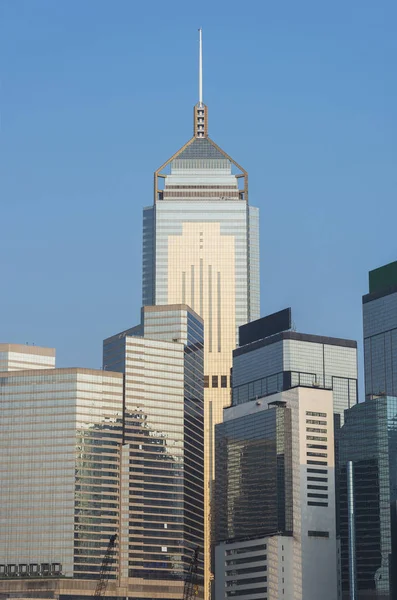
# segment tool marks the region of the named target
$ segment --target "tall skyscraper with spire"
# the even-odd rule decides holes
[[[205,499],[206,521],[205,574],[207,591],[210,584],[211,497],[214,474],[214,426],[222,421],[223,408],[230,404],[232,352],[238,343],[238,327],[259,317],[259,220],[258,209],[248,204],[248,173],[208,136],[208,110],[202,95],[202,35],[199,29],[200,42],[199,61],[199,101],[194,107],[194,124],[193,137],[154,173],[154,204],[144,209],[143,218],[143,305],[163,305],[181,303],[189,305],[204,319],[205,342],[204,346],[205,426],[205,470],[206,486]]]

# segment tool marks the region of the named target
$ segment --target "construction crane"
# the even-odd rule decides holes
[[[197,596],[198,592],[197,576],[198,570],[199,556],[200,548],[196,547],[193,554],[190,564],[188,573],[185,580],[184,589],[183,600],[194,600],[195,596]]]
[[[118,534],[115,534],[110,537],[106,552],[102,561],[99,578],[93,597],[99,600],[103,598],[105,594],[108,583],[110,571],[110,567],[113,559],[113,553],[116,540]]]

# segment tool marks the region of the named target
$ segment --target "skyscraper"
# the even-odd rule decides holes
[[[320,595],[332,599],[337,597],[337,554],[335,505],[336,495],[334,422],[339,426],[344,409],[357,403],[357,345],[354,341],[301,333],[291,330],[291,309],[288,308],[240,327],[239,336],[240,345],[233,353],[233,373],[232,406],[224,411],[224,422],[216,426],[216,548],[215,552],[217,600],[237,596],[272,599],[287,598],[316,598]]]
[[[204,358],[205,412],[205,476],[207,484],[205,508],[206,512],[206,585],[209,585],[209,560],[210,506],[211,486],[214,474],[214,424],[222,421],[222,409],[230,404],[230,371],[232,364],[232,352],[237,344],[238,326],[259,317],[259,253],[258,210],[248,204],[248,173],[208,136],[208,110],[202,99],[201,36],[200,31],[200,70],[199,101],[194,108],[194,122],[193,137],[154,173],[154,204],[144,209],[143,218],[143,305],[162,305],[180,303],[189,305],[204,319],[205,335]]]
[[[332,391],[298,386],[292,389],[233,406],[225,410],[224,422],[216,426],[216,508],[215,587],[217,600],[236,598],[271,600],[289,599],[304,600],[335,600],[337,596],[337,555],[335,513],[334,454]]]
[[[54,598],[92,594],[92,579],[97,575],[111,534],[118,533],[120,524],[119,465],[122,434],[123,398],[123,376],[118,373],[76,368],[35,369],[3,372],[0,376],[0,403],[1,407],[0,434],[0,593],[7,597],[26,597],[33,592],[36,597]],[[46,357],[53,354],[53,349],[37,348],[38,355]],[[117,566],[112,564],[111,573],[112,587],[117,576]]]
[[[203,341],[203,323],[200,317],[185,305],[143,307],[141,325],[104,340],[104,363],[107,369],[122,371],[125,375],[123,453],[128,484],[124,489],[127,525],[121,542],[126,561],[120,566],[122,580],[129,590],[129,596],[137,595],[142,598],[168,598],[175,600],[183,596],[183,583],[188,571],[193,550],[198,546],[202,549],[204,542],[204,456]],[[203,574],[202,553],[200,553],[199,580],[201,598],[203,589]]]
[[[397,396],[397,261],[396,261],[369,272],[369,293],[363,296],[363,322],[364,344],[365,389],[366,397],[374,395],[384,395]]]
[[[355,552],[357,600],[372,598],[387,600],[395,600],[397,596],[397,397],[382,396],[370,398],[345,412],[345,423],[340,432],[339,450],[340,480],[340,514],[341,566],[343,599],[350,599],[348,535],[348,515],[347,462],[353,461],[353,494],[355,537]]]

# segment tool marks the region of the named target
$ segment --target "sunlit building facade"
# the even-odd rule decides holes
[[[194,109],[194,136],[155,173],[154,205],[144,209],[143,222],[143,305],[164,305],[181,302],[190,306],[204,319],[205,331],[204,364],[205,404],[206,554],[206,585],[209,581],[210,502],[214,468],[214,425],[222,421],[222,409],[230,404],[232,351],[237,346],[238,326],[259,317],[259,237],[258,210],[248,204],[248,173],[208,137],[207,107],[200,102]]]
[[[204,336],[202,319],[186,305],[144,307],[140,325],[104,340],[104,370],[42,368],[0,372],[0,455],[0,598],[51,598],[55,600],[76,600],[93,595],[110,537],[117,536],[110,567],[106,596],[109,600],[123,600],[127,598],[180,600],[194,549],[204,547],[204,419],[203,356]],[[201,550],[197,582],[197,599],[203,598],[203,555]],[[54,353],[48,349],[36,349],[37,355],[47,357]]]
[[[62,369],[54,368],[0,372],[0,405],[1,409],[0,434],[0,594],[25,597],[28,590],[36,589],[36,597],[43,597],[44,590],[51,597],[92,594],[92,584],[89,580],[97,576],[111,535],[119,532],[120,521],[119,468],[122,437],[123,397],[123,378],[121,374],[80,368]],[[117,578],[117,563],[111,566],[110,580]],[[45,357],[49,349],[40,349]]]
[[[25,344],[10,344],[2,343],[0,346],[0,372],[7,371],[12,371],[32,369],[47,369],[55,367],[55,349]]]
[[[204,459],[203,321],[197,314],[185,305],[143,307],[141,325],[104,340],[104,363],[107,369],[119,370],[125,374],[124,422],[122,460],[129,485],[121,490],[123,506],[126,513],[124,522],[128,524],[121,540],[121,553],[123,557],[120,567],[121,582],[131,598],[138,593],[141,598],[167,598],[174,600],[181,598],[193,551],[198,545],[202,550],[204,543]],[[199,583],[198,598],[203,596],[203,557],[201,551],[198,578]]]

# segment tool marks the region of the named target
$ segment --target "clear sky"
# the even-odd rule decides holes
[[[133,0],[0,0],[1,142],[0,181],[1,217],[0,254],[1,278],[0,310],[1,320],[0,341],[56,346],[59,366],[101,367],[102,339],[138,322],[141,302],[141,251],[142,207],[152,203],[153,171],[192,136],[192,109],[197,100],[197,28],[204,27],[204,101],[209,107],[209,135],[250,172],[250,202],[261,210],[261,286],[263,315],[291,305],[297,331],[358,339],[361,345],[361,295],[367,291],[367,271],[397,258],[397,131],[396,112],[397,4],[394,0],[262,1],[140,2]]]

